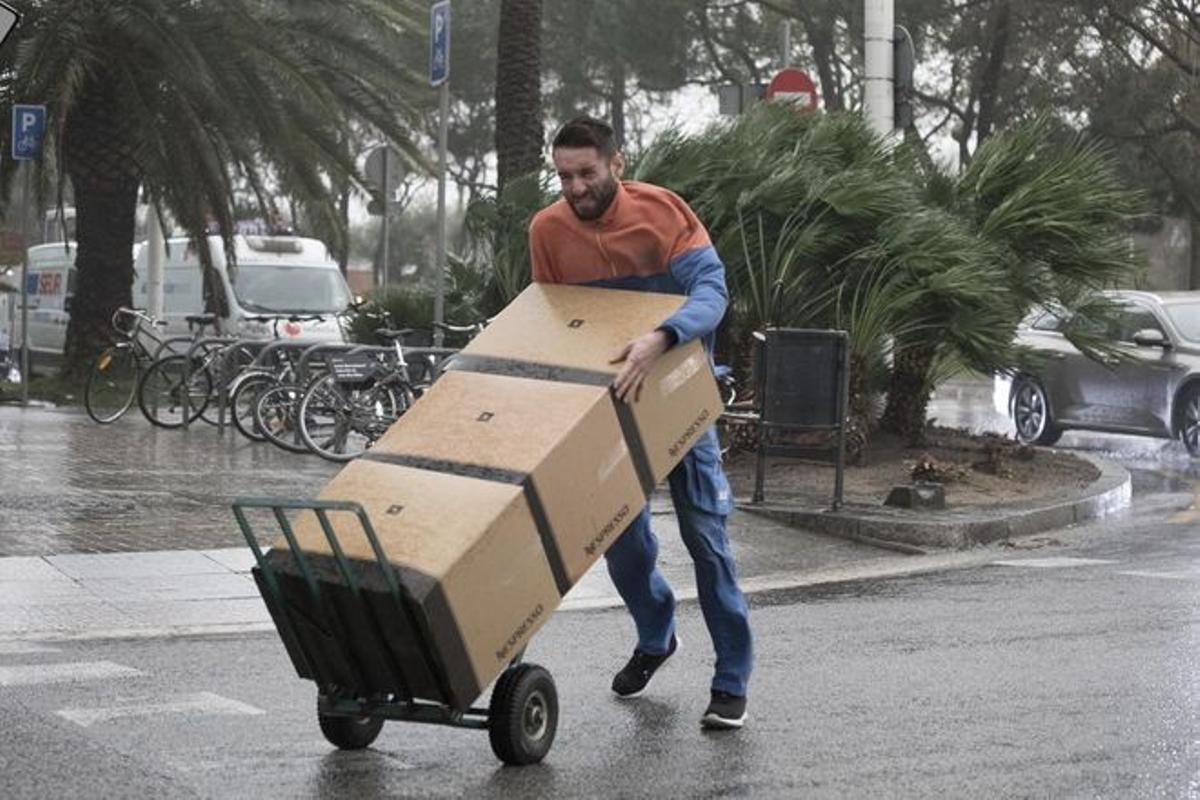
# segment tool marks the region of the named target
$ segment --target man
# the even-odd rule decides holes
[[[566,123],[553,140],[552,155],[564,197],[533,217],[529,237],[534,281],[581,284],[688,295],[683,307],[656,329],[630,342],[612,363],[623,363],[612,385],[619,402],[633,402],[654,362],[673,346],[701,337],[711,353],[715,332],[727,305],[724,268],[702,224],[683,200],[666,189],[639,182],[621,182],[625,162],[616,147],[610,126],[585,116]],[[722,469],[715,431],[710,429],[669,476],[669,485],[683,540],[693,558],[701,607],[717,655],[710,699],[701,724],[712,729],[740,728],[745,722],[747,685],[752,666],[752,644],[746,603],[737,582],[735,565],[726,534],[726,519],[732,508],[728,483]],[[613,680],[612,690],[621,697],[636,696],[677,648],[673,593],[655,564],[658,547],[647,506],[605,555],[609,573],[637,626],[638,642],[631,659]]]

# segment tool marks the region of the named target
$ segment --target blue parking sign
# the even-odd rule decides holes
[[[40,152],[46,124],[46,107],[42,105],[29,105],[15,104],[12,110],[12,127],[11,134],[13,160],[32,160],[37,158]]]
[[[441,0],[432,5],[430,17],[430,44],[431,48],[430,69],[430,82],[432,86],[438,86],[448,80],[450,69],[450,0]]]

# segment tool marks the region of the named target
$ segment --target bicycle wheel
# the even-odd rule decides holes
[[[308,453],[308,449],[301,439],[296,421],[296,414],[303,391],[303,387],[293,384],[281,384],[267,388],[260,392],[254,406],[253,419],[256,427],[268,441],[285,450],[298,453]]]
[[[411,395],[407,396],[396,386],[386,382],[374,383],[364,387],[355,387],[339,384],[333,375],[326,375],[312,383],[301,400],[298,415],[301,437],[309,449],[325,459],[340,462],[349,461],[364,452],[398,417],[411,403]]]
[[[268,372],[251,372],[240,376],[230,396],[230,403],[232,422],[239,432],[252,441],[267,441],[265,436],[254,420],[254,407],[261,392],[275,383],[275,376]]]
[[[234,383],[244,370],[254,362],[255,356],[253,351],[243,346],[236,346],[232,353],[230,362],[226,363],[225,346],[215,345],[202,351],[199,357],[202,361],[205,369],[210,375],[211,397],[201,416],[204,421],[215,426],[220,423],[220,392],[222,378],[228,390],[225,420],[228,423],[235,413],[232,404],[232,388]]]
[[[104,350],[93,365],[84,388],[84,403],[86,412],[96,422],[102,424],[112,423],[126,413],[133,403],[137,392],[140,366],[132,344],[119,343]]]
[[[139,407],[150,422],[163,428],[179,428],[184,424],[183,408],[185,393],[185,374],[188,381],[186,394],[189,412],[188,421],[194,421],[204,410],[209,401],[211,390],[211,377],[197,362],[193,362],[194,368],[189,375],[186,369],[187,357],[182,355],[172,355],[155,361],[140,378],[137,394]]]

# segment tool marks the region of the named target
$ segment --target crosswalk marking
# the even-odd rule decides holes
[[[1108,564],[1117,563],[1111,560],[1065,557],[1047,557],[1045,558],[1036,558],[996,561],[991,563],[1004,566],[1042,568],[1057,568]]]
[[[94,708],[66,707],[56,712],[59,716],[85,727],[98,723],[123,718],[169,714],[260,715],[266,713],[262,709],[210,692],[183,695],[174,701],[159,703],[151,703],[140,700],[129,700],[116,705]]]
[[[14,655],[37,654],[53,653],[58,652],[58,649],[42,644],[28,642],[14,641],[0,641],[0,655]]]
[[[5,666],[0,666],[0,687],[17,686],[27,686],[51,683],[63,683],[105,679],[134,677],[142,674],[140,670],[107,661],[76,662]]]

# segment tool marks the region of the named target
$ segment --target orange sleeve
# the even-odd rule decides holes
[[[678,217],[676,223],[676,228],[679,232],[670,246],[669,261],[688,251],[712,245],[707,231],[694,212],[679,196],[669,192],[672,209]]]
[[[535,215],[530,225],[529,232],[529,255],[531,267],[531,274],[533,282],[552,283],[562,282],[555,276],[552,264],[552,257],[544,224],[539,215]]]

